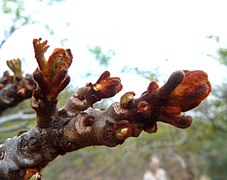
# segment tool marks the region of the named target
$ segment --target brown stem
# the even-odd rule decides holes
[[[143,130],[149,133],[153,133],[157,131],[157,122],[161,121],[180,128],[186,128],[190,126],[192,122],[191,117],[181,115],[181,113],[189,110],[199,105],[209,94],[211,90],[211,86],[206,73],[202,71],[177,71],[171,75],[166,84],[160,88],[156,82],[151,82],[145,92],[139,98],[134,99],[135,92],[129,92],[122,96],[120,102],[114,103],[105,110],[96,109],[92,108],[93,104],[102,99],[112,97],[122,89],[120,78],[116,77],[110,77],[110,73],[106,71],[102,74],[96,83],[89,83],[72,96],[59,112],[57,108],[57,96],[69,82],[69,78],[67,71],[72,61],[72,55],[70,49],[55,49],[48,61],[45,60],[44,53],[48,47],[46,41],[43,42],[40,39],[32,41],[35,49],[35,54],[39,67],[33,75],[37,85],[33,93],[31,104],[37,115],[37,126],[26,132],[21,132],[15,137],[6,140],[4,144],[0,145],[0,179],[29,179],[33,176],[39,177],[41,170],[50,162],[54,160],[57,156],[89,146],[98,145],[104,145],[109,147],[113,147],[124,142],[128,137],[138,137]],[[0,97],[3,92],[0,90]],[[0,99],[0,105],[3,100]]]
[[[73,151],[89,146],[98,145],[104,145],[109,147],[113,147],[124,142],[129,136],[137,137],[144,130],[150,133],[157,131],[157,121],[163,121],[182,128],[190,126],[184,122],[191,122],[191,119],[183,119],[183,123],[177,121],[181,117],[185,117],[176,114],[176,110],[171,108],[173,103],[171,98],[177,98],[171,93],[176,91],[178,86],[182,86],[181,82],[174,83],[175,79],[170,77],[169,81],[177,88],[171,88],[172,92],[160,88],[153,82],[149,85],[148,90],[137,99],[133,99],[132,93],[127,94],[120,99],[124,102],[114,103],[108,108],[104,110],[89,108],[95,101],[102,97],[99,91],[94,90],[94,86],[90,84],[78,91],[64,107],[59,113],[55,113],[54,105],[48,102],[47,105],[42,106],[42,97],[38,97],[43,94],[37,90],[33,92],[34,98],[37,96],[39,101],[37,108],[37,113],[40,113],[40,117],[44,118],[41,122],[48,118],[52,118],[51,123],[41,128],[40,124],[27,132],[21,134],[17,137],[13,137],[0,146],[0,177],[3,179],[11,179],[15,178],[20,179],[30,177],[29,174],[36,174],[50,162],[58,156]],[[51,114],[43,107],[48,107],[54,114],[53,119]],[[167,92],[163,99],[163,94],[159,92],[159,88],[163,92]],[[211,91],[208,88],[207,92]],[[80,109],[86,109],[84,111]]]
[[[18,81],[17,81],[12,82],[11,80],[12,78],[6,71],[0,81],[0,114],[5,110],[11,107],[13,107],[17,105],[24,100],[30,98],[32,95],[32,91],[35,89],[36,85],[34,81],[33,80],[32,76],[27,74],[25,77]]]

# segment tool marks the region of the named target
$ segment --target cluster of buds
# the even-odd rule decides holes
[[[56,98],[61,91],[67,86],[70,81],[70,77],[67,73],[70,66],[72,62],[73,57],[71,52],[70,49],[63,49],[59,48],[55,49],[51,56],[50,56],[48,60],[45,59],[44,54],[47,50],[49,46],[47,45],[47,41],[45,41],[41,42],[41,38],[39,39],[35,39],[33,40],[33,44],[35,52],[35,56],[38,63],[39,67],[33,74],[33,76],[35,80],[39,86],[48,98]]]

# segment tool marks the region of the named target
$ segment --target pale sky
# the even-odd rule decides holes
[[[31,73],[35,69],[34,56],[32,44],[32,39],[41,37],[48,40],[52,50],[57,47],[61,47],[60,39],[69,39],[65,43],[65,48],[70,48],[74,56],[74,61],[69,73],[76,85],[81,83],[81,75],[88,72],[101,73],[99,66],[95,62],[92,55],[88,52],[87,47],[101,46],[105,50],[111,49],[115,51],[116,55],[111,59],[110,66],[110,71],[113,75],[122,77],[123,84],[128,84],[126,91],[133,90],[135,86],[141,86],[143,92],[147,85],[146,81],[136,76],[121,74],[122,66],[137,67],[143,70],[151,70],[158,67],[159,69],[160,78],[166,80],[170,74],[176,70],[183,69],[195,70],[197,69],[206,71],[210,78],[212,84],[216,84],[221,83],[226,73],[225,67],[219,66],[218,62],[207,56],[209,54],[214,54],[218,47],[227,47],[227,25],[226,21],[227,13],[226,9],[227,5],[226,0],[147,0],[68,0],[65,2],[50,8],[41,8],[32,17],[43,24],[29,25],[18,30],[3,47],[0,52],[0,62],[1,72],[5,69],[4,60],[18,57],[24,59],[24,72]],[[45,23],[54,29],[55,33],[54,37],[49,35],[43,25]],[[220,36],[221,40],[219,45],[206,37],[210,35]],[[7,27],[7,18],[1,15],[0,27]],[[33,1],[28,1],[28,7],[36,8]],[[27,8],[32,12],[33,8]],[[69,22],[69,26],[65,25]]]

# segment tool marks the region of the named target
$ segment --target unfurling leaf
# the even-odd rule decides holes
[[[51,56],[49,58],[47,64],[47,69],[46,67],[45,72],[48,76],[49,74],[49,78],[53,78],[56,74],[58,74],[63,70],[67,70],[70,66],[72,62],[72,55],[70,49],[66,49],[66,50],[60,48],[56,48],[58,49],[55,49]]]
[[[211,91],[211,85],[208,79],[208,75],[205,72],[197,70],[198,71],[190,71],[186,70],[184,71],[178,71],[173,73],[167,82],[161,89],[162,93],[162,97],[160,97],[161,103],[159,110],[160,111],[159,120],[173,125],[180,128],[186,128],[190,126],[192,122],[192,118],[189,116],[184,116],[180,113],[187,111],[196,107],[208,96]]]
[[[139,99],[135,99],[136,109],[136,115],[129,117],[139,121],[144,121],[143,130],[152,133],[157,130],[157,126],[156,122],[159,121],[171,124],[179,128],[185,128],[189,127],[192,123],[192,117],[188,116],[181,115],[181,113],[187,111],[196,107],[208,96],[211,91],[211,85],[208,79],[208,76],[205,72],[197,70],[198,71],[191,71],[186,70],[182,71],[177,71],[173,73],[165,84],[160,88],[156,82],[151,82],[148,87],[146,93],[145,91]],[[141,118],[145,118],[145,120],[140,120]]]
[[[42,39],[40,38],[38,39],[34,39],[33,41],[33,45],[35,52],[35,57],[37,60],[40,70],[43,70],[46,66],[47,61],[45,59],[44,54],[47,50],[50,47],[47,44],[47,40],[42,42],[41,41]]]
[[[185,76],[183,80],[171,93],[168,99],[168,103],[166,107],[166,112],[172,113],[175,114],[180,114],[180,112],[184,112],[194,108],[200,104],[209,94],[211,91],[211,86],[206,73],[202,71],[185,71],[184,70]]]
[[[21,60],[17,58],[18,59],[7,60],[7,64],[9,68],[13,71],[14,75],[14,80],[21,80],[22,78],[22,76],[23,72],[22,74],[21,64]]]
[[[50,46],[47,46],[47,41],[41,42],[41,38],[39,39],[34,39],[33,42],[34,47],[35,51],[35,56],[39,65],[39,69],[36,70],[33,74],[34,78],[38,84],[42,91],[44,91],[48,98],[53,98],[57,96],[68,84],[70,80],[70,78],[67,73],[70,66],[72,62],[73,57],[71,52],[70,49],[63,49],[59,48],[55,49],[51,56],[49,58],[47,62],[45,59],[44,54],[48,48]]]

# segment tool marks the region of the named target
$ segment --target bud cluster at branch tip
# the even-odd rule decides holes
[[[35,80],[39,86],[41,90],[45,93],[47,97],[51,98],[55,98],[68,84],[70,80],[70,78],[68,74],[67,73],[70,66],[72,62],[73,57],[70,49],[68,49],[56,48],[50,56],[48,60],[45,59],[44,54],[47,50],[49,46],[47,45],[47,41],[42,42],[40,37],[40,39],[35,39],[33,40],[33,44],[35,52],[35,56],[38,63],[39,67],[33,74],[33,76]]]
[[[22,74],[21,64],[21,60],[17,58],[18,59],[7,60],[6,62],[8,67],[13,71],[14,75],[14,81],[17,80],[21,80],[22,78],[22,76],[23,72]]]

